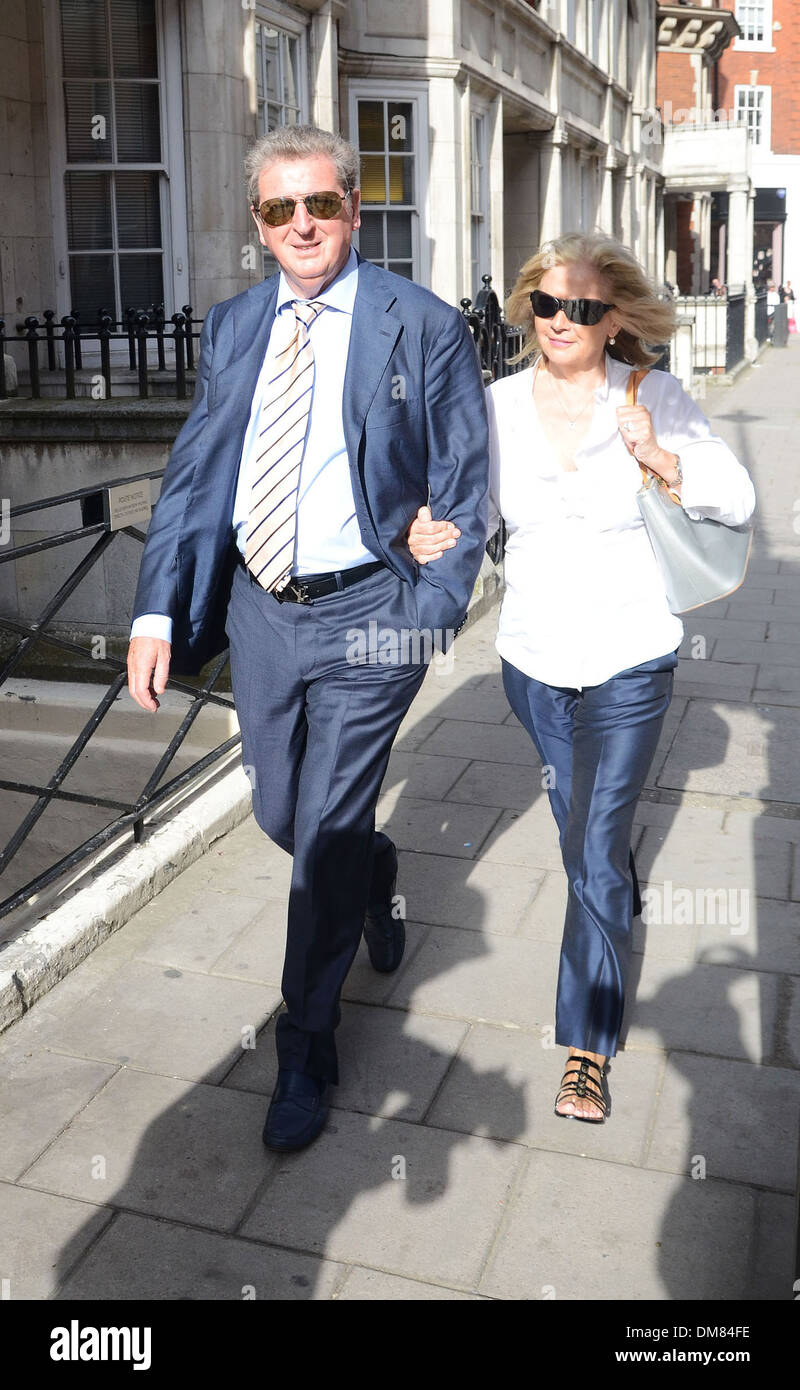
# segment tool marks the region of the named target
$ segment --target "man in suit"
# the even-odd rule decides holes
[[[193,408],[174,445],[144,546],[128,660],[130,694],[144,709],[155,710],[171,669],[192,674],[229,643],[233,693],[242,734],[243,763],[251,769],[254,816],[267,835],[294,856],[282,990],[286,1007],[277,1022],[278,1078],[264,1128],[264,1143],[280,1151],[303,1148],[326,1123],[329,1085],[338,1083],[335,1041],[340,991],[363,932],[374,968],[395,970],[404,952],[404,927],[392,914],[398,855],[392,842],[374,829],[375,808],[394,737],[424,677],[433,642],[444,651],[463,620],[484,549],[487,521],[488,441],[482,382],[474,346],[462,315],[429,292],[358,257],[350,242],[359,222],[358,153],[339,136],[310,127],[284,127],[259,140],[246,159],[252,209],[261,242],[277,260],[281,273],[209,310],[202,330]],[[461,528],[461,543],[436,566],[417,568],[406,545],[406,532],[419,507],[427,502]],[[380,651],[357,636],[380,633]]]

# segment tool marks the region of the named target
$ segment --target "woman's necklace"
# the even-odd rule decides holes
[[[568,426],[572,429],[585,411],[594,397],[595,388],[593,387],[590,395],[587,399],[579,412],[575,416],[571,416],[565,404],[561,390],[558,386],[555,378],[548,371],[548,376],[551,380],[559,402],[568,422]]]

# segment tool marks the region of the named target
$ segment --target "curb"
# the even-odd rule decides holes
[[[133,846],[113,867],[98,870],[93,880],[57,909],[48,914],[0,953],[0,1034],[5,1030],[97,947],[199,857],[219,838],[247,818],[251,811],[251,786],[240,765],[234,767],[165,824],[153,830],[145,844]]]

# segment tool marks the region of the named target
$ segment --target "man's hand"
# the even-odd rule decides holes
[[[419,564],[426,564],[441,557],[444,551],[455,546],[461,534],[461,530],[449,521],[433,521],[430,508],[423,506],[419,510],[408,532],[407,539],[412,555]]]
[[[168,680],[171,655],[171,644],[165,640],[140,636],[133,638],[129,645],[127,663],[129,692],[134,700],[145,710],[155,712],[160,705],[157,695],[163,694]]]

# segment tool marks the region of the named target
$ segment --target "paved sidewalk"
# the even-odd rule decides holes
[[[673,706],[636,822],[637,861],[652,896],[650,923],[638,926],[625,1048],[611,1066],[612,1119],[602,1128],[563,1122],[551,1113],[564,1053],[551,1045],[555,983],[565,892],[557,841],[532,744],[507,710],[493,644],[496,610],[458,640],[453,672],[430,674],[398,741],[380,806],[380,822],[399,844],[408,929],[407,957],[395,977],[372,973],[363,946],[346,985],[341,1040],[342,1079],[328,1130],[306,1153],[283,1158],[266,1153],[259,1137],[274,1078],[273,1027],[277,1011],[289,862],[249,820],[184,873],[0,1038],[0,1277],[10,1298],[242,1299],[791,1299],[800,1052],[800,542],[797,428],[800,415],[800,345],[770,351],[732,387],[710,391],[703,405],[755,476],[760,499],[759,535],[746,587],[730,600],[691,616]]]

